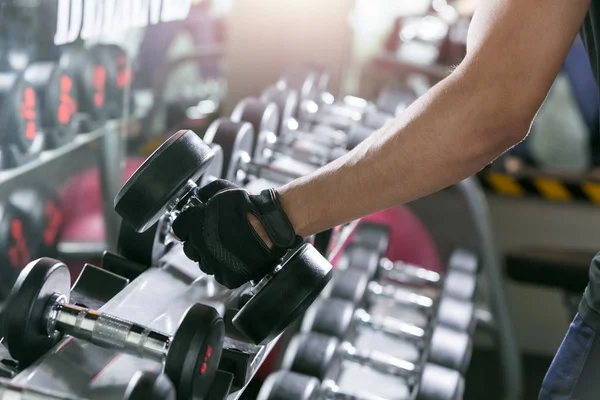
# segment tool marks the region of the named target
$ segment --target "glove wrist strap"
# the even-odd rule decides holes
[[[275,189],[268,189],[263,191],[258,195],[250,196],[253,204],[256,208],[255,216],[260,221],[271,240],[275,246],[283,248],[290,248],[296,243],[298,238],[292,225],[284,211],[278,198]]]

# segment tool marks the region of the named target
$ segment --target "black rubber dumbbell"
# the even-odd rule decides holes
[[[132,84],[134,76],[130,58],[124,48],[114,44],[97,44],[89,50],[94,53],[94,57],[98,59],[105,68],[106,74],[106,83],[105,102],[109,118],[118,118],[122,116],[126,108],[126,103],[125,90]]]
[[[361,221],[354,231],[351,243],[357,245],[375,250],[380,257],[384,258],[389,245],[390,235],[390,228],[383,223],[367,221]],[[473,252],[465,249],[457,248],[452,253],[448,262],[448,269],[459,270],[473,275],[478,273],[479,267],[479,257]]]
[[[58,147],[70,142],[79,131],[79,120],[77,116],[78,108],[77,99],[78,93],[77,81],[71,71],[63,64],[59,62],[43,61],[33,63],[27,67],[24,73],[24,78],[36,91],[41,117],[41,128],[45,134],[47,147]]]
[[[414,344],[422,351],[427,349],[429,356],[427,361],[466,373],[469,365],[472,351],[471,336],[465,332],[461,332],[441,325],[435,325],[426,330],[420,327],[402,321],[398,319],[385,316],[371,315],[363,308],[356,308],[356,304],[351,301],[333,298],[320,298],[307,311],[303,320],[301,330],[305,332],[316,332],[344,339],[349,332],[353,332],[360,327],[365,327]]]
[[[380,258],[377,250],[351,243],[344,251],[338,265],[339,269],[344,269],[360,271],[381,282],[393,282],[402,284],[419,286],[428,285],[436,287],[439,291],[439,296],[446,296],[467,301],[473,301],[477,288],[477,275],[464,271],[465,265],[461,260],[467,259],[468,253],[464,250],[457,250],[457,255],[452,256],[446,273],[442,274],[420,267],[400,261],[393,262],[386,258]],[[470,260],[477,264],[476,257],[472,254]]]
[[[263,164],[272,162],[283,155],[290,156],[300,162],[320,166],[332,160],[332,149],[321,143],[309,140],[295,140],[302,135],[296,130],[289,129],[281,131],[284,126],[290,126],[289,115],[290,102],[294,102],[296,98],[295,92],[286,91],[284,96],[280,93],[272,92],[274,99],[265,101],[261,99],[249,97],[239,102],[232,113],[231,120],[235,122],[248,122],[252,124],[256,139],[251,155],[256,163]]]
[[[170,249],[172,244],[176,242],[176,238],[171,234],[170,227],[170,221],[168,217],[163,217],[148,229],[141,233],[136,231],[127,221],[123,221],[120,228],[117,245],[117,253],[123,257],[137,264],[136,266],[131,265],[134,269],[126,267],[129,271],[125,276],[131,280],[135,279],[144,269],[139,269],[140,266],[146,269],[153,265]],[[216,179],[221,178],[221,174],[223,169],[224,157],[223,151],[221,147],[217,145],[211,145],[213,156],[209,165],[197,184],[202,187]]]
[[[359,392],[349,392],[342,389],[338,386],[334,380],[327,379],[322,382],[318,379],[314,377],[290,371],[277,371],[268,376],[262,386],[256,400],[383,400],[390,399],[375,395],[366,390]],[[452,384],[453,378],[452,374],[448,375],[444,369],[437,370],[433,364],[428,371],[428,375],[426,379],[434,378],[437,383],[428,386],[439,392],[444,396],[447,391],[444,386],[444,383]],[[440,400],[436,393],[421,392],[412,397],[416,400]],[[396,398],[405,398],[400,395]],[[448,399],[445,396],[441,399]]]
[[[68,268],[61,262],[47,257],[31,262],[20,274],[5,305],[3,313],[3,336],[11,356],[23,366],[28,366],[52,348],[66,334],[98,345],[163,363],[165,372],[173,382],[177,390],[177,399],[187,400],[195,396],[202,398],[207,394],[219,364],[224,338],[224,323],[215,308],[197,303],[186,311],[174,335],[169,335],[123,319],[69,303],[71,278]]]
[[[462,397],[464,390],[464,379],[458,371],[429,363],[419,365],[394,357],[382,352],[361,350],[356,348],[349,342],[340,342],[337,338],[315,333],[302,333],[294,336],[289,344],[282,361],[282,369],[291,371],[315,377],[321,380],[329,379],[336,381],[344,367],[345,362],[356,363],[387,375],[403,377],[410,388],[418,387],[419,399],[444,400],[457,400]]]
[[[132,176],[119,192],[115,200],[115,209],[137,232],[142,232],[153,225],[166,214],[178,212],[201,202],[195,195],[196,183],[207,169],[213,156],[211,147],[191,131],[180,131],[172,136],[153,153]],[[332,266],[312,245],[304,243],[284,257],[280,265],[274,265],[273,270],[253,286],[251,299],[237,312],[232,321],[235,326],[252,341],[257,344],[264,344],[275,338],[288,326],[299,317],[316,298],[331,279]],[[223,146],[226,163],[234,157],[236,147],[243,138],[232,135],[228,140],[229,149]],[[252,129],[250,124],[246,124],[250,133]]]
[[[371,281],[364,272],[352,270],[338,270],[332,281],[323,292],[323,296],[348,300],[356,304],[371,303],[378,300],[389,299],[397,305],[415,309],[423,312],[434,322],[459,331],[471,332],[476,324],[474,303],[445,296],[440,296],[437,300],[431,297],[417,293],[409,288],[391,284],[381,284],[376,281]]]
[[[2,158],[1,162],[3,168],[10,168],[18,166],[37,158],[44,148],[46,140],[41,128],[41,114],[38,97],[32,84],[24,79],[22,71],[0,73],[0,118],[3,122],[0,128],[0,143],[2,147]]]
[[[315,171],[315,166],[299,162],[289,157],[285,159],[279,158],[270,163],[257,163],[252,161],[252,156],[255,139],[255,132],[250,122],[234,122],[226,118],[219,118],[210,125],[205,134],[204,139],[207,143],[220,145],[224,153],[224,163],[222,175],[226,180],[242,183],[246,183],[256,178],[260,178],[269,182],[284,183]]]

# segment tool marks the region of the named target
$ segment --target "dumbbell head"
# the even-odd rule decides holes
[[[370,107],[363,115],[361,121],[364,126],[372,129],[373,131],[379,129],[393,119],[394,119],[394,115],[384,112],[380,110],[375,107]]]
[[[356,273],[361,273],[367,275],[370,279],[374,279],[378,274],[380,266],[380,257],[377,251],[367,247],[355,244],[350,244],[344,251],[339,266],[350,271],[356,271]]]
[[[380,257],[384,256],[388,247],[390,239],[390,229],[386,224],[366,221],[368,222],[361,222],[356,229],[352,242],[358,245],[367,247],[376,250]]]
[[[88,49],[78,45],[64,46],[60,62],[74,77],[77,84],[77,102],[80,110],[91,117],[92,121],[97,122],[102,122],[108,118],[106,97],[107,75],[107,67],[102,59],[94,52]]]
[[[9,201],[15,208],[19,209],[24,218],[23,224],[29,225],[29,231],[34,234],[25,238],[30,248],[30,254],[31,258],[37,258],[43,256],[51,257],[57,255],[58,251],[58,244],[62,232],[63,222],[63,215],[61,202],[56,192],[41,186],[36,187],[26,187],[13,191],[9,197]]]
[[[300,102],[306,100],[314,100],[314,94],[320,90],[319,87],[321,75],[314,71],[308,68],[297,68],[288,71],[284,74],[278,83],[279,84],[286,88],[294,90],[298,93]]]
[[[354,319],[355,304],[349,301],[335,298],[320,298],[315,301],[311,307],[306,312],[302,322],[301,332],[315,332],[337,337],[342,338],[348,331]]]
[[[35,88],[40,105],[42,126],[48,135],[47,139],[50,146],[58,147],[71,141],[77,132],[78,126],[75,122],[75,115],[77,111],[77,82],[70,70],[60,63],[50,62],[36,62],[28,66],[24,73],[24,79]]]
[[[255,138],[255,133],[252,124],[248,122],[234,122],[227,118],[219,118],[210,125],[205,133],[204,140],[211,145],[219,145],[223,152],[223,169],[221,175],[223,179],[235,182],[241,182],[246,178],[242,172],[246,164],[251,161]]]
[[[475,304],[471,301],[467,301],[451,298],[447,296],[444,296],[440,298],[437,310],[437,322],[460,331],[468,332],[472,332],[475,326]]]
[[[198,181],[210,164],[213,154],[211,147],[198,137],[194,132],[182,130],[174,134],[153,153],[135,172],[118,193],[115,199],[115,211],[138,232],[143,232],[159,220],[166,212],[170,212],[182,203]]]
[[[61,295],[68,302],[70,290],[71,279],[69,271],[65,264],[49,258],[43,258],[31,262],[22,270],[7,300],[3,314],[2,336],[6,337],[6,345],[12,357],[19,361],[24,366],[29,365],[53,347],[61,337],[58,333],[50,336],[44,327],[47,317],[47,307],[54,295]]]
[[[171,341],[165,364],[165,372],[171,379],[177,390],[177,398],[182,400],[194,397],[204,398],[207,394],[217,371],[222,351],[224,336],[224,323],[216,310],[212,307],[201,304],[196,304],[190,307],[180,322],[176,332]]]
[[[462,373],[466,373],[471,360],[472,348],[472,342],[471,335],[464,331],[460,331],[441,325],[437,325],[433,330],[429,345],[429,360],[434,363],[458,370]]]
[[[222,147],[217,144],[212,144],[211,147],[213,155],[212,159],[209,165],[203,174],[201,180],[199,184],[201,187],[206,185],[217,179],[224,177],[222,175],[225,164],[224,156],[225,157]]]
[[[264,344],[272,340],[303,314],[319,295],[331,278],[332,272],[332,265],[310,244],[304,244],[289,256],[279,270],[263,279],[267,283],[256,291],[254,295],[238,312],[232,320],[233,324],[243,333],[256,344]]]
[[[339,342],[337,338],[316,333],[302,333],[294,336],[289,343],[283,358],[281,368],[287,370],[319,378],[320,380],[324,379],[330,366],[336,355]]]
[[[287,134],[288,124],[296,115],[298,107],[298,95],[296,91],[292,89],[287,89],[280,86],[282,85],[272,85],[264,90],[261,95],[261,100],[265,103],[274,103],[277,105],[279,113],[279,122],[277,131],[275,132],[278,136]]]
[[[280,123],[278,106],[273,102],[264,102],[257,98],[248,97],[240,101],[232,112],[231,119],[234,122],[247,122],[251,123],[255,133],[256,139],[250,153],[251,157],[261,157],[266,147],[274,139],[269,139],[269,136],[276,138]]]
[[[127,52],[120,46],[113,44],[99,44],[94,46],[90,49],[106,68],[106,91],[105,93],[107,106],[111,117],[120,117],[123,113],[124,90],[133,82],[133,72]]]
[[[320,386],[320,382],[317,378],[289,371],[277,371],[269,375],[269,376],[264,382],[258,395],[256,400],[316,400]]]
[[[428,363],[424,367],[419,380],[417,388],[415,390],[416,394],[416,400],[462,400],[464,393],[464,379],[458,371],[446,368],[433,364]]]
[[[325,289],[323,294],[327,297],[345,300],[352,302],[354,304],[362,304],[370,279],[370,275],[366,274],[362,271],[358,270],[337,269],[335,275],[331,282]]]
[[[41,115],[39,107],[39,103],[35,89],[30,82],[25,81],[22,72],[8,72],[4,73],[0,73],[0,117],[3,122],[2,127],[2,135],[0,135],[0,139],[4,145],[12,145],[16,147],[20,153],[26,154],[33,150],[39,140],[43,140],[41,133]]]
[[[156,372],[146,371],[137,371],[131,379],[126,389],[123,400],[175,400],[176,394],[173,384],[169,378],[164,374]]]
[[[477,274],[479,267],[479,259],[478,255],[474,252],[470,251],[466,249],[458,248],[453,251],[450,257],[448,264],[448,269],[454,269],[466,272],[472,274]]]

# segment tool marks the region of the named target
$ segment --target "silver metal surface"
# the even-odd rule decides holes
[[[362,309],[355,310],[355,318],[361,323],[370,327],[370,328],[395,337],[418,342],[424,338],[425,334],[425,330],[422,328],[391,317],[371,315],[366,311]]]
[[[371,294],[379,297],[383,297],[391,299],[400,304],[426,310],[432,310],[434,305],[434,300],[427,296],[421,295],[410,290],[393,285],[383,285],[371,280],[369,283],[368,289]]]

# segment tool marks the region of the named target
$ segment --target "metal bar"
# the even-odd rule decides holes
[[[491,309],[497,322],[496,340],[500,348],[499,352],[503,371],[505,400],[521,400],[523,393],[523,369],[521,356],[507,305],[506,294],[503,285],[503,263],[495,241],[492,222],[487,201],[482,187],[476,178],[470,177],[459,183],[458,188],[466,200],[480,238],[481,244],[483,261],[481,267],[489,288],[489,297]]]

